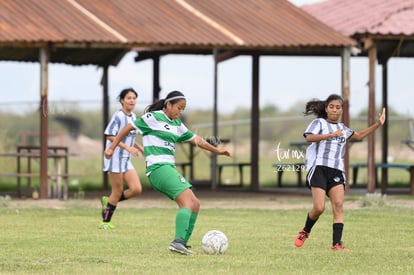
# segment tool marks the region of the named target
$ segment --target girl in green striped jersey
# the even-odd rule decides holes
[[[176,215],[175,232],[175,238],[168,248],[172,251],[187,255],[192,254],[187,244],[195,225],[200,207],[199,201],[191,189],[192,185],[175,169],[175,144],[178,142],[189,142],[194,145],[218,155],[232,156],[227,149],[216,147],[208,143],[206,140],[187,129],[180,119],[180,117],[185,109],[186,105],[186,100],[184,95],[178,91],[172,91],[163,99],[154,103],[146,108],[144,115],[124,127],[115,138],[111,145],[105,152],[105,157],[109,159],[113,154],[115,148],[122,139],[131,131],[136,130],[138,134],[141,134],[144,147],[144,154],[146,158],[146,173],[153,188],[176,202],[179,208]]]

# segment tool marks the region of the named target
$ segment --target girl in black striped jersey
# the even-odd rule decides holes
[[[343,158],[345,154],[346,142],[352,139],[357,140],[361,140],[384,124],[385,120],[385,109],[382,110],[377,123],[359,132],[354,131],[338,121],[343,113],[343,100],[341,96],[332,93],[325,101],[315,100],[309,101],[306,105],[305,115],[315,114],[317,118],[312,121],[304,132],[304,136],[309,145],[306,152],[306,168],[309,169],[306,179],[308,185],[311,190],[313,201],[313,207],[308,213],[304,227],[299,233],[295,239],[295,246],[301,247],[310,234],[312,228],[325,208],[325,196],[328,196],[331,202],[333,215],[333,231],[332,250],[347,250],[342,244],[342,235],[344,223],[343,204],[344,199],[345,183],[344,167]]]

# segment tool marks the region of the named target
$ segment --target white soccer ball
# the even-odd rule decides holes
[[[203,250],[206,254],[212,255],[217,254],[224,254],[228,248],[229,244],[228,245],[228,240],[225,234],[222,232],[218,230],[210,230],[203,236],[201,245]]]

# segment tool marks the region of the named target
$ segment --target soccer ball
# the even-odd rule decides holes
[[[222,232],[218,230],[210,230],[203,236],[201,244],[202,246],[203,251],[207,254],[211,255],[218,254],[224,254],[228,248],[228,240],[225,234]]]

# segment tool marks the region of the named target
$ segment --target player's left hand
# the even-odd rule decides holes
[[[114,150],[110,148],[108,148],[105,152],[104,154],[106,159],[110,159],[112,157]]]
[[[379,114],[378,122],[382,125],[385,123],[385,119],[386,117],[385,112],[385,108],[383,108],[382,111],[383,112]]]
[[[232,157],[231,153],[226,149],[220,149],[218,153],[220,155],[224,155],[230,157]]]

